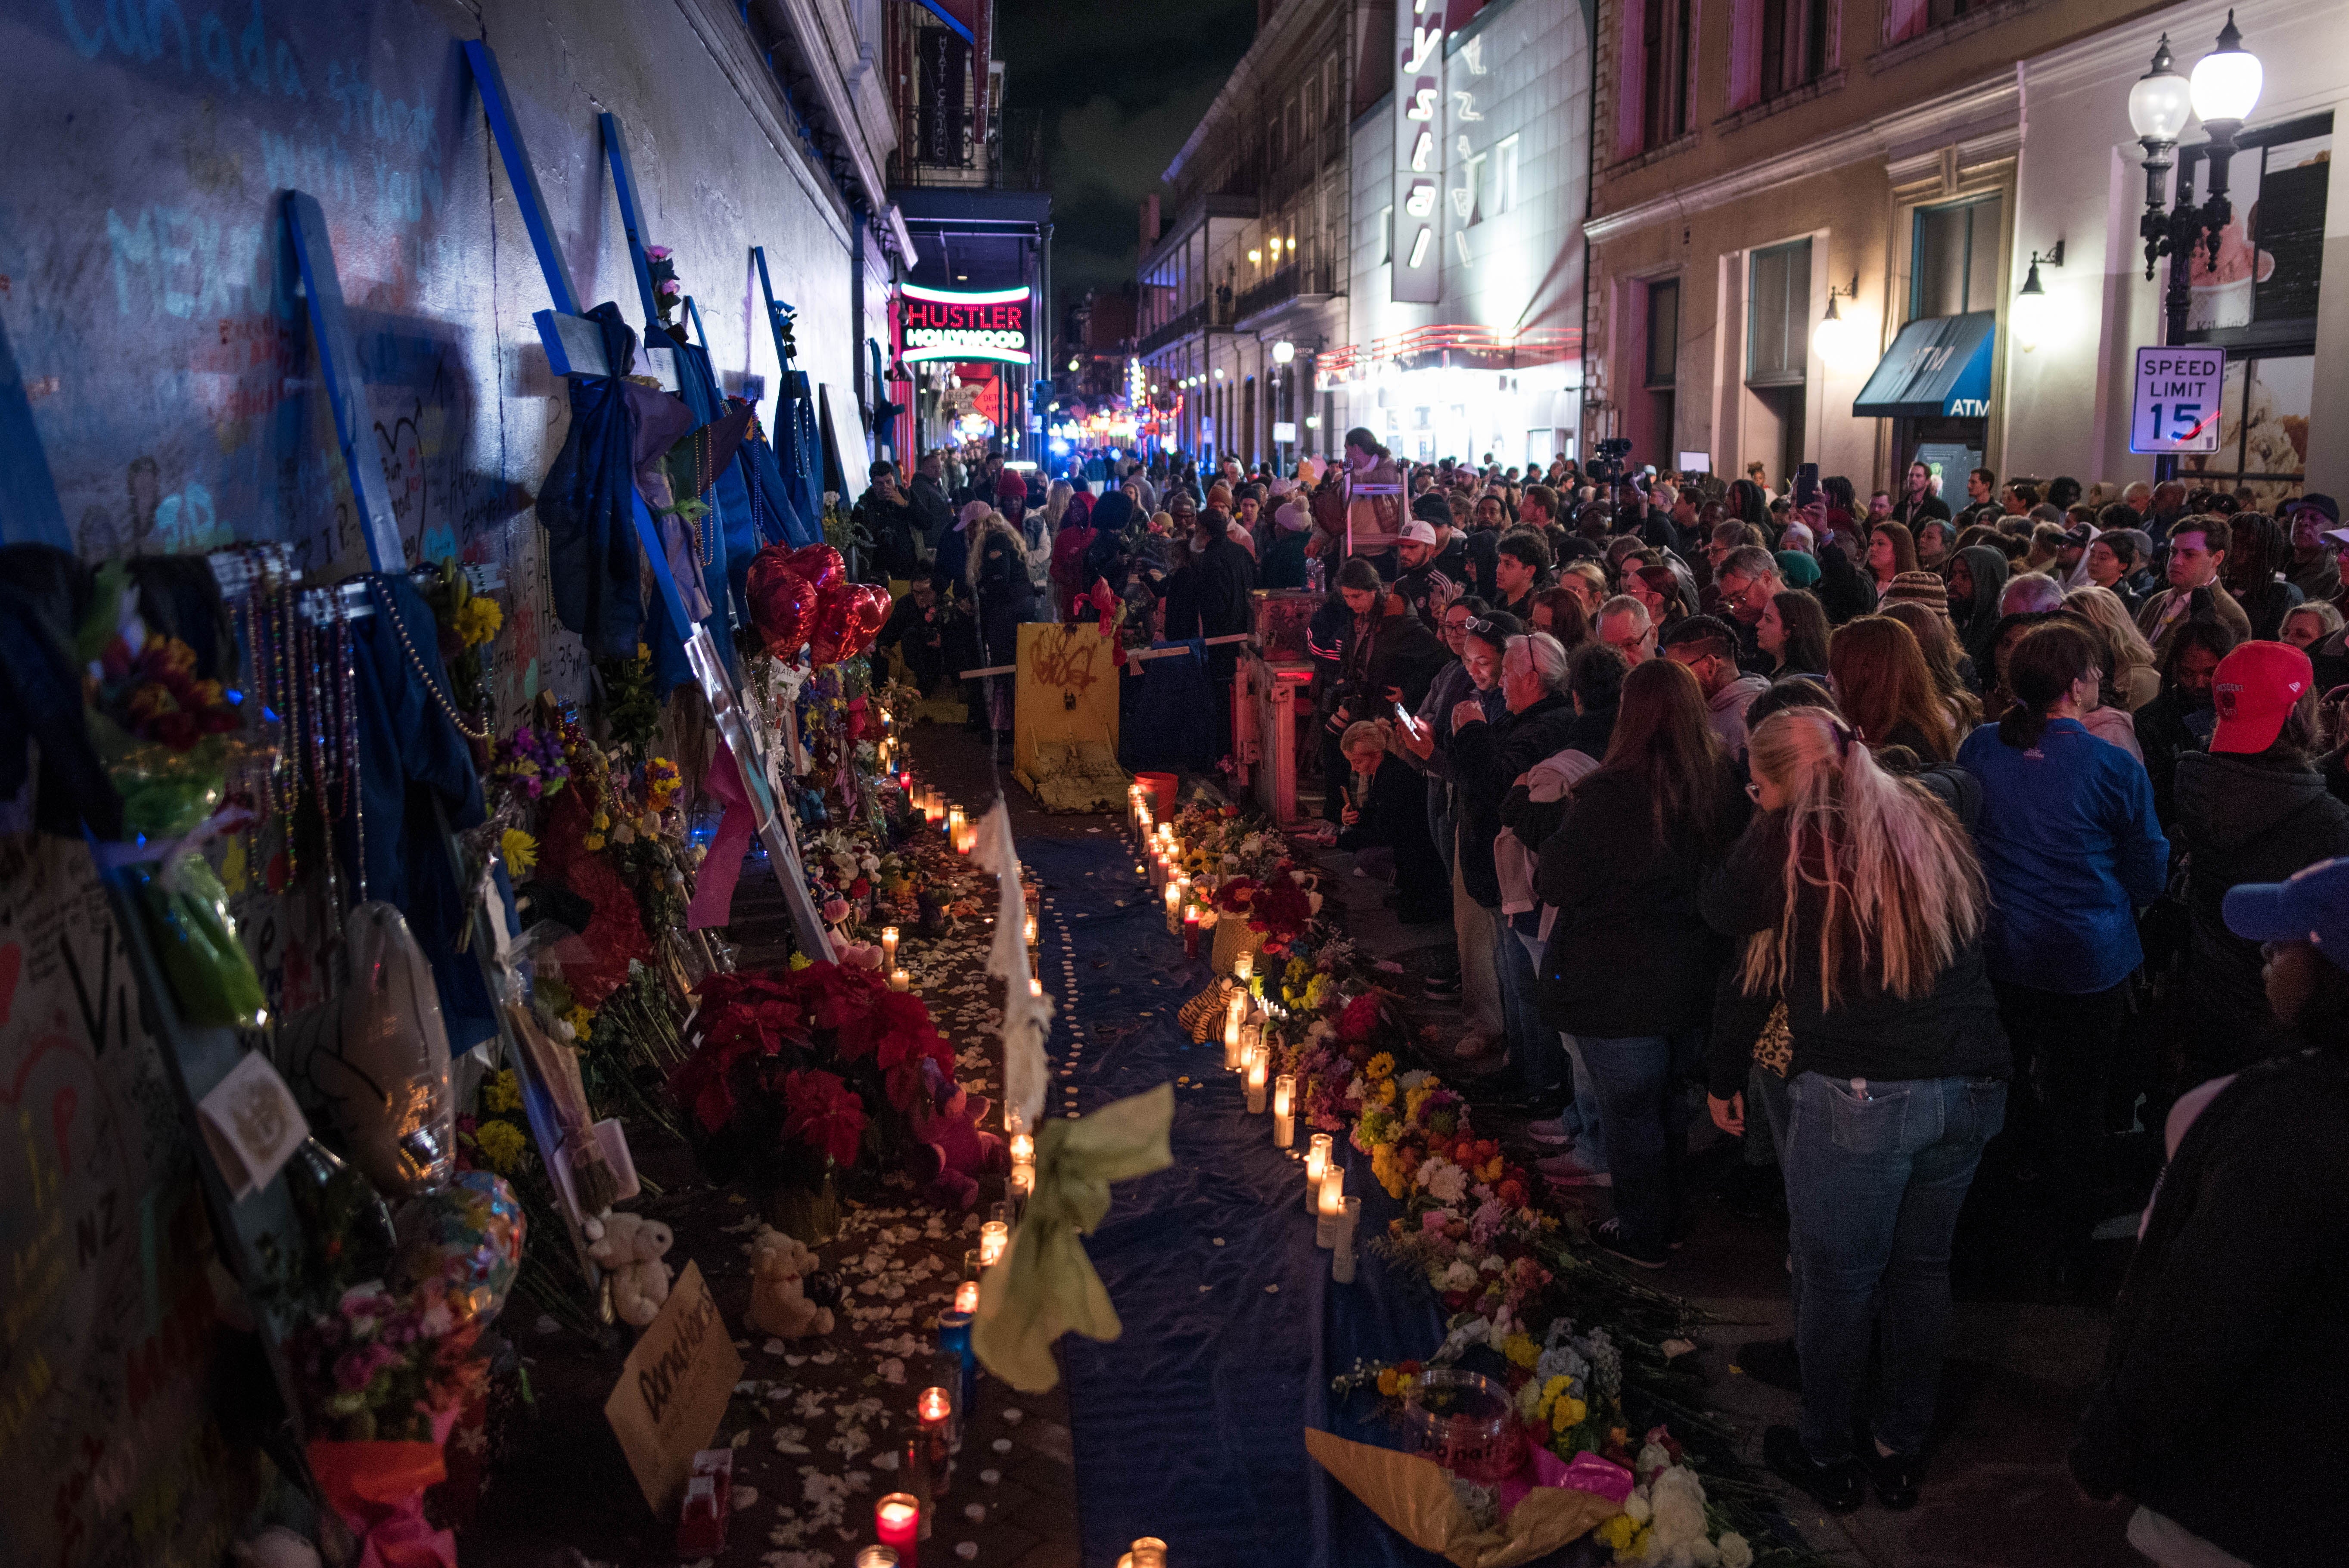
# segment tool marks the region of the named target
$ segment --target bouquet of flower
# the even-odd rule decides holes
[[[675,325],[673,318],[683,302],[682,284],[676,273],[671,247],[655,245],[647,247],[646,253],[654,290],[655,304],[660,326],[667,328]]]
[[[505,787],[515,799],[535,802],[560,792],[570,779],[570,766],[560,731],[525,724],[498,746],[492,769],[492,780]]]
[[[479,1324],[469,1322],[442,1296],[419,1291],[395,1295],[381,1281],[371,1281],[348,1288],[333,1306],[291,1336],[288,1347],[314,1429],[345,1441],[434,1441],[436,1418],[450,1418],[487,1387],[487,1359],[476,1352]]]

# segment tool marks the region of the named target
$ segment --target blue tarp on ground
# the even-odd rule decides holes
[[[1052,900],[1041,946],[1045,980],[1062,1010],[1053,1031],[1054,1079],[1046,1114],[1064,1115],[1068,1088],[1083,1112],[1179,1077],[1170,1170],[1117,1186],[1107,1220],[1086,1246],[1124,1324],[1123,1337],[1106,1345],[1067,1336],[1059,1346],[1071,1408],[1084,1564],[1105,1568],[1141,1534],[1162,1536],[1185,1568],[1247,1568],[1281,1562],[1330,1568],[1433,1568],[1444,1560],[1409,1546],[1334,1483],[1304,1453],[1302,1429],[1310,1422],[1360,1441],[1393,1442],[1365,1398],[1333,1411],[1327,1380],[1357,1360],[1427,1356],[1443,1336],[1437,1303],[1417,1280],[1393,1275],[1361,1246],[1356,1284],[1334,1285],[1305,1206],[1301,1162],[1273,1148],[1269,1115],[1247,1116],[1239,1079],[1221,1069],[1221,1045],[1192,1047],[1174,1015],[1209,978],[1205,961],[1187,961],[1126,850],[1104,834],[1086,841],[1023,842],[1022,857]],[[1342,1145],[1350,1193],[1363,1195],[1362,1241],[1381,1233],[1399,1210],[1367,1177],[1367,1161]],[[1077,990],[1071,1007],[1058,930],[1066,926]]]

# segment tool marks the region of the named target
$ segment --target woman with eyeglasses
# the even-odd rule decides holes
[[[1803,1398],[1799,1428],[1769,1428],[1763,1449],[1768,1464],[1832,1512],[1857,1509],[1870,1484],[1889,1509],[1917,1502],[1951,1310],[1948,1263],[1959,1213],[1987,1140],[2001,1129],[2010,1057],[1982,954],[1988,890],[1964,828],[1935,794],[1878,766],[1865,742],[1831,710],[1795,706],[1772,714],[1753,733],[1748,752],[1757,814],[1702,895],[1703,914],[1716,931],[1744,943],[1733,982],[1746,996],[1776,996],[1785,1008],[1789,1119],[1781,1141],[1791,1232],[1795,1337]],[[1709,1109],[1723,1131],[1744,1133],[1753,1038],[1740,1032],[1717,1040],[1708,1060]],[[1874,1408],[1861,1409],[1873,1341],[1880,1351]]]
[[[1992,898],[1988,931],[1989,968],[2014,1055],[2019,1094],[2013,1110],[2015,1152],[2043,1181],[2054,1233],[2044,1238],[2059,1271],[2080,1266],[2099,1220],[2093,1156],[2105,1133],[2106,1089],[2128,1011],[2127,981],[2144,960],[2135,913],[2165,890],[2170,848],[2157,819],[2151,781],[2140,761],[2090,733],[2081,717],[2096,706],[2104,650],[2087,626],[2052,617],[2024,632],[2009,658],[2005,681],[2013,701],[1998,723],[1979,727],[1961,746],[1957,762],[1982,784],[1983,802],[1974,835]]]

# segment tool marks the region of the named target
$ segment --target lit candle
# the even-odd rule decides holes
[[[1033,1137],[1025,1131],[1018,1131],[1011,1134],[1009,1140],[1009,1150],[1010,1158],[1014,1163],[1032,1163],[1035,1156],[1035,1145]]]
[[[1243,1065],[1241,1031],[1246,999],[1235,995],[1227,1011],[1224,1036],[1225,1047],[1225,1067],[1226,1070],[1239,1070]]]
[[[892,969],[888,981],[889,989],[897,992],[905,992],[910,990],[910,976],[908,971],[902,967]]]
[[[900,929],[894,924],[884,927],[881,935],[885,965],[894,968],[900,939]]]
[[[855,1559],[854,1568],[903,1568],[898,1553],[894,1548],[883,1545],[869,1545],[860,1550]]]
[[[1043,994],[1042,985],[1040,978],[1031,975],[1029,980],[1029,986],[1030,997],[1041,997]]]
[[[1164,917],[1167,930],[1170,934],[1176,934],[1180,928],[1180,911],[1183,888],[1181,878],[1164,883]]]
[[[1124,1554],[1131,1559],[1133,1568],[1168,1568],[1166,1542],[1160,1538],[1146,1536],[1133,1541],[1130,1553]]]
[[[1002,1221],[989,1221],[983,1223],[980,1233],[979,1264],[981,1268],[990,1267],[1002,1258],[1008,1245],[1009,1226]]]
[[[1362,1200],[1359,1197],[1349,1197],[1344,1200],[1339,1218],[1339,1234],[1333,1250],[1332,1278],[1336,1283],[1350,1284],[1356,1278],[1354,1240]]]
[[[1344,1166],[1333,1161],[1324,1171],[1320,1188],[1320,1200],[1317,1216],[1317,1245],[1331,1249],[1336,1245],[1344,1212]]]
[[[954,1303],[954,1312],[976,1315],[979,1303],[980,1286],[978,1281],[964,1281],[957,1284]]]
[[[1267,1108],[1268,1064],[1266,1048],[1258,1043],[1247,1051],[1246,1070],[1247,1105],[1248,1114],[1262,1114]]]
[[[1318,1213],[1320,1185],[1325,1172],[1329,1166],[1332,1146],[1332,1136],[1327,1133],[1316,1133],[1310,1136],[1306,1162],[1306,1210],[1310,1214]]]
[[[893,1492],[879,1500],[874,1510],[875,1530],[883,1545],[895,1548],[903,1568],[914,1568],[921,1511],[917,1500],[909,1493]]]
[[[1009,1173],[1009,1191],[1015,1198],[1023,1203],[1032,1196],[1035,1178],[1035,1167],[1031,1164],[1014,1163]]]
[[[1276,1077],[1273,1085],[1272,1107],[1275,1122],[1275,1146],[1286,1150],[1294,1144],[1294,1095],[1296,1080],[1294,1075],[1285,1074]]]
[[[947,1433],[953,1416],[952,1396],[944,1387],[932,1387],[922,1391],[917,1399],[916,1409],[922,1430],[927,1436],[942,1438]]]
[[[1185,908],[1183,918],[1185,952],[1186,959],[1197,958],[1202,926],[1201,911],[1195,905]]]
[[[1243,949],[1236,958],[1234,971],[1235,976],[1244,987],[1251,981],[1254,972],[1254,953]]]
[[[1032,947],[1039,943],[1039,923],[1036,915],[1030,914],[1026,918],[1024,933],[1026,944]]]

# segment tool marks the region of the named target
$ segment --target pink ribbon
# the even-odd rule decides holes
[[[730,908],[744,857],[756,830],[754,813],[730,748],[721,736],[718,753],[709,777],[709,788],[725,804],[722,818],[696,878],[695,892],[688,909],[688,928],[692,931],[730,923]]]

